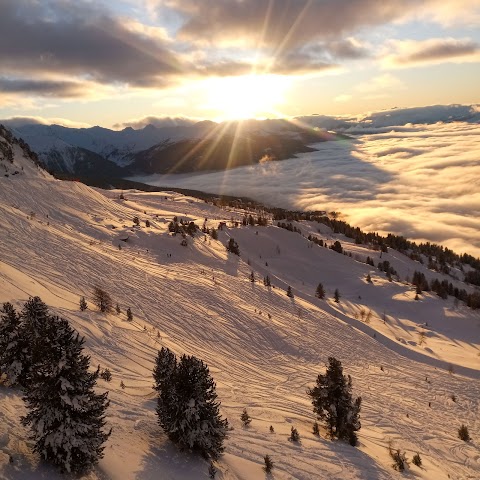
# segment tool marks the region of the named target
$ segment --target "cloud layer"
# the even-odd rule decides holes
[[[369,134],[359,135],[352,141],[328,142],[318,145],[319,151],[294,159],[210,174],[167,176],[141,179],[162,186],[174,186],[255,198],[268,204],[303,210],[340,210],[349,222],[369,231],[388,232],[404,235],[413,240],[438,242],[455,250],[480,256],[480,158],[480,126],[476,124],[451,123],[447,124],[421,125],[386,129],[371,127]]]

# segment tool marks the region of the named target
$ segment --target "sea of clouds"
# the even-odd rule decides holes
[[[456,122],[427,125],[411,125],[350,129],[352,139],[315,144],[318,151],[287,160],[267,163],[225,171],[199,174],[159,175],[135,178],[140,181],[159,186],[185,188],[237,196],[247,196],[267,204],[297,210],[315,210],[340,211],[346,221],[367,231],[399,234],[413,240],[440,243],[459,253],[465,252],[480,257],[480,124]]]

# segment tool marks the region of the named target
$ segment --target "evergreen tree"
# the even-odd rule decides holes
[[[291,433],[289,439],[289,440],[293,442],[297,442],[300,440],[300,436],[297,429],[296,428],[292,426],[291,429]]]
[[[320,299],[324,299],[325,297],[325,291],[322,283],[319,283],[316,290],[315,296]]]
[[[110,313],[112,309],[113,305],[112,299],[108,293],[104,290],[98,286],[94,286],[93,296],[94,298],[93,302],[99,309],[103,313]]]
[[[131,310],[130,307],[128,307],[126,312],[127,316],[127,320],[129,321],[133,321],[133,315]]]
[[[153,371],[153,375],[155,383],[153,388],[158,392],[157,405],[156,412],[158,416],[159,424],[167,434],[173,427],[174,418],[175,390],[175,375],[177,367],[177,360],[175,354],[164,346],[158,353],[155,362],[155,366]]]
[[[334,296],[334,301],[337,303],[339,303],[340,298],[340,294],[338,289],[335,289]]]
[[[227,251],[239,256],[240,254],[240,252],[238,244],[233,238],[230,238],[226,247]]]
[[[37,364],[45,358],[49,350],[48,339],[54,336],[54,324],[50,321],[50,317],[47,305],[37,296],[29,299],[25,304],[20,315],[21,324],[19,329],[18,338],[21,347],[18,351],[19,355],[16,360],[16,367],[17,381],[23,388],[27,388],[30,381],[31,374],[35,369]]]
[[[217,459],[224,449],[223,442],[227,435],[228,421],[220,417],[219,408],[220,404],[217,400],[216,385],[209,373],[208,367],[200,360],[192,356],[183,355],[178,363],[174,354],[167,349],[163,348],[158,355],[154,371],[155,389],[159,391],[159,397],[157,409],[160,424],[170,439],[182,449],[186,448],[192,450],[200,452],[203,456]]]
[[[83,295],[80,299],[79,305],[80,311],[85,311],[88,307],[87,303],[84,296]]]
[[[267,473],[271,473],[272,470],[274,466],[274,462],[273,462],[268,454],[264,456],[264,459],[265,465],[263,468],[266,474]]]
[[[308,395],[312,398],[313,410],[317,415],[320,420],[325,421],[330,436],[349,441],[350,445],[356,445],[357,439],[356,433],[361,427],[359,416],[361,404],[361,396],[354,400],[351,393],[352,387],[351,377],[343,376],[343,369],[340,361],[333,357],[329,357],[329,363],[325,375],[319,374],[316,381],[316,386],[307,391]]]
[[[57,466],[64,472],[79,474],[87,472],[103,457],[103,445],[111,434],[101,431],[105,424],[105,411],[108,406],[107,393],[97,395],[93,390],[100,371],[88,372],[90,358],[82,354],[84,340],[70,326],[67,320],[49,316],[44,319],[36,332],[39,336],[36,340],[35,350],[42,351],[42,356],[36,359],[34,366],[29,373],[28,382],[24,398],[29,413],[22,420],[23,425],[31,427],[31,439],[35,442],[34,451],[39,453],[44,460]]]
[[[3,304],[0,310],[0,373],[5,373],[10,384],[15,385],[18,381],[23,368],[19,361],[22,355],[22,350],[27,346],[26,341],[20,336],[20,329],[21,321],[19,316],[15,310],[12,304],[7,302]]]
[[[288,286],[286,295],[291,298],[294,298],[294,295],[292,291],[291,286]]]
[[[248,413],[246,408],[244,408],[242,413],[240,417],[243,424],[246,427],[251,423],[252,419]]]
[[[251,275],[250,273],[249,278],[250,282],[255,283],[255,276],[253,271],[251,271]]]

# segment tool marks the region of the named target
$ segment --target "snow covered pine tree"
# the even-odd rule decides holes
[[[153,375],[156,383],[154,387],[159,393],[157,411],[159,422],[171,441],[178,445],[182,449],[189,449],[200,453],[207,458],[217,459],[223,451],[223,442],[227,435],[228,421],[221,418],[219,411],[220,403],[216,401],[217,396],[215,383],[209,373],[208,367],[200,360],[192,356],[182,355],[178,363],[174,354],[168,348],[162,348],[157,357]]]
[[[39,453],[44,460],[58,467],[64,472],[79,474],[88,472],[103,455],[103,445],[111,433],[101,431],[105,424],[105,411],[108,406],[107,393],[97,394],[93,390],[100,371],[88,372],[90,358],[82,354],[84,341],[66,320],[46,314],[43,302],[36,297],[27,302],[23,313],[28,319],[28,330],[34,333],[32,347],[32,363],[28,371],[24,399],[29,413],[22,419],[22,423],[31,428],[31,438],[35,441],[34,451]]]
[[[7,302],[3,304],[0,310],[0,374],[6,374],[8,383],[13,386],[18,382],[22,369],[21,363],[19,361],[24,346],[21,338],[19,335],[21,321],[12,304]]]
[[[359,416],[361,404],[361,396],[353,401],[351,392],[352,388],[351,376],[343,376],[343,369],[340,361],[333,357],[328,357],[329,364],[325,375],[318,375],[315,387],[307,390],[307,394],[312,398],[313,410],[321,420],[325,421],[330,435],[349,442],[354,447],[357,442],[357,437],[356,433],[361,427]]]

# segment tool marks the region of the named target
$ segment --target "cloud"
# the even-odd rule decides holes
[[[37,95],[51,97],[73,97],[84,96],[88,91],[87,85],[78,82],[66,81],[44,80],[36,80],[17,78],[12,78],[0,77],[0,93],[19,93]]]
[[[389,131],[371,126],[368,134],[359,134],[351,141],[326,142],[318,145],[318,152],[301,155],[297,158],[221,172],[190,175],[176,175],[142,178],[141,180],[167,187],[175,186],[225,194],[248,196],[272,205],[305,210],[338,210],[345,214],[348,221],[368,231],[389,232],[404,235],[413,240],[438,242],[456,250],[480,256],[480,192],[472,188],[480,177],[480,162],[477,155],[480,150],[480,125],[457,122],[455,123],[389,127]]]
[[[169,82],[169,78],[182,72],[183,65],[178,56],[170,50],[166,42],[155,36],[148,35],[133,28],[131,24],[123,25],[119,19],[114,17],[106,10],[91,3],[77,3],[70,0],[50,0],[43,2],[31,0],[3,0],[0,21],[0,30],[7,41],[0,42],[0,73],[18,76],[55,74],[104,84],[122,83],[139,87],[162,86]]]
[[[382,62],[383,66],[397,68],[452,62],[462,63],[463,62],[476,62],[480,61],[480,45],[469,39],[439,38],[434,38],[422,41],[406,40],[394,40],[389,43],[389,47],[393,52],[386,56]]]
[[[8,127],[13,128],[17,128],[21,127],[25,125],[37,124],[48,125],[59,125],[67,127],[76,128],[86,128],[91,127],[91,125],[83,122],[77,122],[62,118],[54,117],[49,117],[49,118],[38,116],[17,116],[4,119],[0,119],[0,123]]]
[[[399,0],[395,2],[380,2],[372,0],[313,0],[309,1],[283,0],[245,0],[241,2],[229,0],[205,0],[201,2],[194,0],[171,0],[166,3],[183,16],[184,22],[179,31],[179,37],[189,41],[209,44],[244,45],[267,47],[276,49],[280,46],[286,49],[297,48],[310,42],[322,40],[337,40],[362,27],[378,25],[397,19],[414,8],[417,2],[406,0]]]
[[[114,129],[123,129],[129,127],[136,129],[142,129],[148,125],[152,125],[158,128],[170,127],[183,126],[188,126],[197,123],[199,119],[190,118],[182,116],[175,117],[163,116],[147,116],[142,118],[129,120],[122,123],[118,123],[113,126]]]

